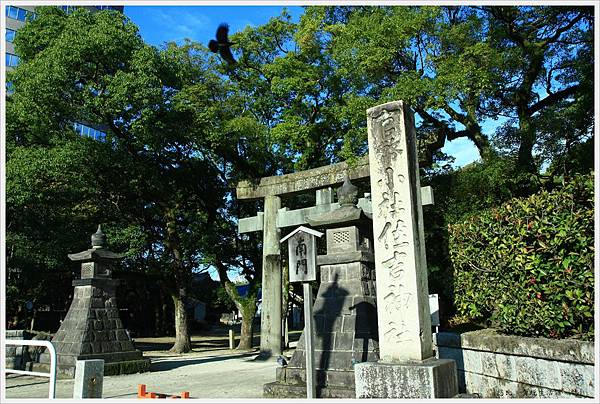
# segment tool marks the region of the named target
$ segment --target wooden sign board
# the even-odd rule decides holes
[[[316,237],[321,237],[323,233],[301,226],[281,240],[281,242],[288,241],[289,263],[289,282],[307,282],[316,280]]]

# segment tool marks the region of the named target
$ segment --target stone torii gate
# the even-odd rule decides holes
[[[238,230],[240,234],[258,231],[263,231],[263,256],[261,326],[260,351],[263,356],[276,356],[282,354],[282,324],[281,320],[282,292],[282,281],[280,241],[280,228],[308,224],[308,216],[328,212],[339,207],[339,203],[333,203],[332,187],[342,184],[346,175],[352,180],[364,180],[370,177],[369,156],[364,156],[351,165],[345,162],[289,174],[261,178],[258,183],[242,180],[236,187],[237,200],[251,200],[264,199],[264,212],[257,212],[256,216],[248,218],[239,218]],[[281,197],[306,192],[316,190],[316,206],[291,211],[281,207]],[[433,195],[431,187],[422,187],[421,198],[423,206],[433,204]],[[372,212],[370,195],[359,199],[358,206],[368,213]]]

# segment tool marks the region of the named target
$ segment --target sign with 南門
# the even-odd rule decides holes
[[[316,280],[316,237],[320,237],[324,234],[318,231],[302,226],[300,226],[281,240],[281,242],[288,241],[289,263],[289,282],[307,282]]]

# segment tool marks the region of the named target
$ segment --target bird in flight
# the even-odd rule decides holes
[[[213,39],[209,41],[208,46],[211,51],[215,53],[219,53],[222,58],[229,64],[235,64],[236,62],[232,53],[230,47],[233,43],[228,41],[228,37],[229,25],[225,23],[221,23],[218,27],[216,34],[216,40]]]

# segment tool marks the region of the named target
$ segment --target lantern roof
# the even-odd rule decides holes
[[[105,248],[106,242],[106,237],[99,224],[97,231],[91,237],[91,242],[92,248],[78,253],[68,254],[68,256],[72,261],[93,262],[102,260],[105,261],[118,260],[124,258],[125,254],[119,254],[111,251]]]

